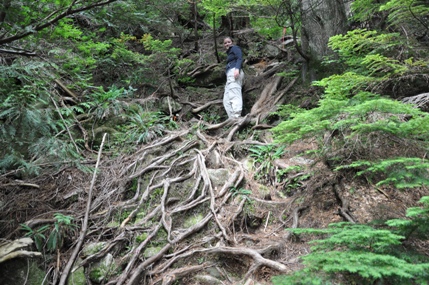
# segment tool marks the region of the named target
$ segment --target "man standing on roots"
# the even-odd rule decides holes
[[[229,37],[225,37],[223,43],[226,50],[227,56],[226,74],[227,80],[223,100],[224,107],[226,111],[229,118],[239,118],[241,115],[243,103],[242,96],[242,87],[244,79],[244,73],[242,69],[243,58],[241,48],[233,44],[233,40]]]

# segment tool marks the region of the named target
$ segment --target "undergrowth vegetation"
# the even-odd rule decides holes
[[[383,220],[367,224],[335,223],[324,229],[297,228],[299,216],[308,206],[312,191],[334,196],[331,201],[318,201],[326,211],[345,204],[333,186],[340,177],[357,178],[368,187],[387,187],[405,192],[428,188],[429,116],[427,112],[401,100],[429,87],[428,46],[429,41],[428,8],[424,0],[353,0],[349,32],[330,37],[329,46],[334,52],[321,64],[305,53],[297,39],[305,26],[301,1],[282,0],[122,1],[27,1],[4,1],[0,8],[0,170],[1,186],[8,190],[0,193],[0,209],[10,221],[21,223],[18,232],[34,240],[36,249],[44,254],[46,278],[53,284],[65,284],[68,274],[64,264],[74,246],[79,251],[73,240],[109,242],[78,266],[87,270],[104,255],[113,257],[119,266],[104,276],[99,272],[93,273],[91,282],[99,284],[138,284],[184,284],[208,268],[219,277],[218,283],[249,284],[261,276],[267,280],[273,275],[291,271],[285,264],[285,243],[298,238],[313,245],[310,253],[302,257],[304,268],[286,276],[274,277],[273,284],[429,284],[429,262],[422,249],[429,236],[429,196],[422,197],[418,207],[409,207],[405,218]],[[221,61],[227,58],[218,37],[230,34],[236,36],[246,53],[249,73],[245,101],[247,115],[237,120],[226,120],[221,101],[224,71]],[[319,73],[308,93],[305,77],[316,69]],[[289,163],[284,157],[313,155],[315,159]],[[78,223],[85,217],[90,224],[90,231],[78,233]],[[287,147],[298,142],[312,142],[310,151],[305,146],[289,151]],[[94,172],[90,192],[86,188],[90,172]],[[15,204],[10,201],[13,194],[20,195]],[[91,169],[98,150],[97,167]],[[82,204],[90,201],[85,214]],[[36,196],[40,201],[26,204]],[[26,224],[17,219],[32,219]],[[33,177],[39,183],[27,183]]]
[[[384,94],[386,83],[396,77],[405,77],[426,72],[427,68],[421,61],[408,58],[401,60],[394,60],[392,54],[390,61],[383,58],[393,52],[379,44],[385,40],[391,39],[391,35],[378,35],[373,31],[355,30],[344,35],[335,36],[330,39],[330,46],[339,53],[339,61],[347,65],[345,73],[332,75],[314,83],[314,85],[324,88],[324,95],[317,108],[309,110],[297,110],[287,106],[278,112],[286,119],[273,129],[277,142],[288,144],[301,139],[315,138],[318,145],[317,155],[330,166],[338,170],[353,169],[360,175],[370,174],[367,179],[377,179],[376,183],[384,184],[389,183],[399,188],[427,185],[428,174],[426,170],[427,164],[425,160],[429,139],[428,134],[425,130],[429,128],[429,115],[411,105],[390,98]]]
[[[337,66],[342,71],[315,82],[314,85],[323,89],[324,94],[317,107],[309,110],[299,109],[293,106],[283,106],[278,112],[285,120],[273,129],[277,143],[287,144],[306,139],[312,139],[319,146],[314,155],[339,174],[351,173],[379,186],[383,185],[403,190],[429,186],[429,176],[427,159],[429,118],[428,114],[411,105],[396,99],[409,85],[410,93],[413,89],[412,84],[420,79],[427,82],[428,67],[424,52],[411,48],[409,40],[401,38],[398,33],[381,33],[375,30],[355,29],[344,35],[330,37],[329,46],[338,54],[337,58],[332,57],[325,63]],[[293,233],[313,238],[311,253],[302,257],[304,268],[288,276],[275,277],[273,281],[275,285],[288,284],[427,284],[429,280],[427,257],[414,246],[425,239],[429,233],[427,226],[429,204],[427,196],[420,200],[422,206],[408,209],[406,219],[389,220],[381,224],[367,224],[335,223],[326,229],[292,229]],[[366,6],[370,1],[354,1],[355,19],[368,21],[373,13],[383,13],[387,10],[393,11],[389,16],[392,26],[405,18],[412,19],[411,25],[422,25],[418,14],[428,10],[417,3],[402,1],[390,1],[384,6]],[[392,82],[402,81],[401,86],[392,86]]]
[[[391,284],[426,284],[429,280],[429,264],[425,255],[412,251],[405,251],[404,247],[409,246],[413,241],[426,239],[429,233],[427,225],[429,221],[429,197],[425,196],[420,201],[422,206],[407,209],[407,219],[401,219],[389,220],[380,225],[364,225],[345,223],[332,224],[326,229],[293,229],[294,234],[301,235],[321,236],[321,238],[309,242],[313,244],[312,253],[302,257],[305,268],[289,276],[274,277],[273,281],[275,285],[290,284],[334,284],[330,282],[336,280],[347,285],[351,280],[357,284],[372,284],[376,283]]]

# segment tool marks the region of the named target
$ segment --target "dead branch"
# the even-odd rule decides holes
[[[65,84],[63,84],[60,80],[56,79],[54,79],[54,82],[66,93],[72,97],[77,101],[80,101],[77,95],[65,86]]]
[[[20,257],[25,257],[29,258],[36,257],[40,257],[43,255],[39,252],[35,252],[23,250],[21,249],[30,246],[33,242],[34,241],[30,238],[26,237],[11,241],[9,240],[2,240],[0,246],[0,263],[4,262],[8,260]]]
[[[201,111],[206,109],[213,105],[215,105],[222,104],[223,100],[219,99],[221,100],[217,100],[208,102],[205,104],[196,108],[195,108],[190,111],[195,114],[196,113],[202,112]]]
[[[87,204],[85,215],[82,226],[80,235],[74,250],[71,256],[68,261],[66,266],[64,269],[59,282],[59,285],[65,285],[69,274],[74,263],[77,257],[81,247],[84,241],[86,233],[88,226],[89,215],[91,207],[93,188],[94,190],[95,181],[97,174],[97,172],[101,158],[102,151],[105,140],[107,134],[105,133],[103,136],[100,146],[96,164],[90,188],[88,193]]]
[[[23,182],[17,181],[16,182],[3,184],[1,185],[0,186],[5,187],[12,186],[29,187],[40,189],[40,186],[36,184]]]

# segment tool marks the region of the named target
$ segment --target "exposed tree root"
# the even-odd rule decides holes
[[[343,188],[341,181],[340,181],[332,186],[336,197],[340,202],[340,207],[338,210],[339,215],[343,217],[346,220],[351,223],[356,223],[355,219],[354,219],[350,213],[349,208],[349,204],[348,199],[347,199],[342,196]]]
[[[304,207],[294,208],[293,199],[265,200],[265,196],[257,191],[249,195],[248,188],[256,183],[246,164],[233,154],[237,150],[244,151],[248,145],[266,145],[270,142],[256,140],[252,137],[242,140],[234,139],[239,131],[248,127],[251,131],[271,127],[261,122],[295,82],[291,81],[287,87],[279,91],[283,77],[275,77],[264,89],[260,98],[248,116],[237,119],[230,119],[218,124],[210,124],[198,120],[195,128],[170,132],[166,136],[141,147],[131,155],[122,155],[113,160],[100,160],[100,151],[96,167],[99,171],[94,174],[89,191],[83,190],[88,181],[81,181],[65,197],[74,197],[79,201],[87,201],[87,209],[81,203],[70,210],[75,212],[75,217],[85,222],[73,253],[68,259],[59,284],[65,284],[69,272],[84,266],[88,271],[93,264],[108,255],[114,256],[120,274],[102,281],[108,285],[171,284],[180,279],[191,280],[196,274],[215,266],[223,275],[225,284],[238,284],[257,277],[261,268],[267,268],[276,274],[288,272],[289,268],[281,261],[285,259],[284,247],[291,235],[285,228],[297,228],[299,214]],[[104,241],[103,248],[85,257],[82,253],[80,262],[75,262],[80,246],[84,241],[88,243]],[[192,106],[191,112],[196,114],[222,101],[214,100],[200,106],[189,102],[180,102]],[[234,266],[234,274],[221,260],[226,256],[238,261]],[[47,216],[30,220],[27,224],[53,223]],[[271,210],[256,214],[253,202]],[[38,183],[22,183],[14,186],[38,188]],[[291,219],[283,222],[280,212],[290,213]],[[263,76],[271,76],[280,67],[274,67]],[[256,226],[251,223],[253,218],[265,221]],[[198,75],[205,70],[195,70],[192,75]],[[275,215],[271,208],[281,208]],[[248,125],[254,125],[253,130]]]

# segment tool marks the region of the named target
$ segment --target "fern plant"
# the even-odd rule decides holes
[[[152,112],[144,110],[139,104],[136,108],[132,109],[132,113],[126,116],[126,123],[122,125],[121,130],[116,136],[116,140],[124,142],[130,142],[136,144],[147,143],[153,140],[158,137],[162,136],[166,131],[174,129],[178,127],[176,122],[169,117],[160,112]]]
[[[256,145],[249,148],[250,156],[255,159],[253,165],[257,171],[255,175],[257,179],[263,180],[266,182],[271,182],[272,179],[275,179],[276,175],[273,164],[274,160],[279,159],[283,155],[285,150],[285,146],[267,145]]]

